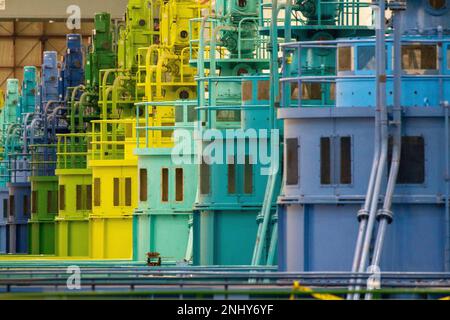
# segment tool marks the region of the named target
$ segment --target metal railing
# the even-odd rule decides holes
[[[88,133],[80,133],[78,134],[62,134],[57,136],[58,141],[57,144],[57,169],[86,169],[90,153],[89,153],[92,135]]]

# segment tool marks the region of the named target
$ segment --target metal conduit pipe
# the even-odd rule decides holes
[[[83,117],[85,109],[85,106],[88,104],[87,99],[88,97],[93,96],[95,95],[90,92],[87,91],[83,93],[80,98],[80,101],[75,104],[75,110],[73,111],[78,111],[78,120],[79,118],[78,125],[80,130],[84,129],[83,128],[82,126],[83,122]],[[72,129],[74,134],[75,131],[75,127]]]
[[[25,150],[25,153],[28,148],[27,134],[29,126],[28,124],[30,115],[31,116],[33,116],[36,114],[32,113],[28,113],[25,115],[24,122],[23,138],[24,144],[24,152]]]
[[[72,90],[70,105],[71,114],[70,115],[71,123],[74,124],[75,122],[75,100],[79,90],[85,90],[85,86],[84,85],[80,85],[76,87],[75,87],[73,91]],[[74,133],[74,127],[72,130],[73,130]]]
[[[31,135],[31,143],[33,146],[34,142],[35,134],[35,130],[37,126],[36,126],[39,122],[41,123],[44,121],[40,118],[35,118],[37,119],[34,119],[30,125],[30,129],[32,134]]]
[[[371,206],[374,189],[375,181],[379,167],[381,151],[381,138],[380,115],[380,107],[376,108],[374,121],[375,125],[374,136],[374,153],[371,171],[367,190],[364,204],[361,210],[360,209],[357,216],[359,223],[358,233],[352,266],[352,273],[357,273],[358,271],[361,258],[363,243],[366,233],[370,207]],[[353,295],[348,293],[347,299],[351,299]],[[349,291],[355,290],[353,286],[349,287]],[[352,279],[349,283],[353,284]]]
[[[388,146],[388,124],[386,102],[386,75],[385,38],[385,13],[386,5],[385,0],[379,0],[377,4],[376,33],[376,77],[377,99],[377,112],[379,112],[380,117],[379,121],[381,138],[381,151],[373,191],[371,204],[363,244],[361,251],[361,256],[358,268],[359,273],[364,273],[367,266],[373,231],[375,225],[383,175],[387,160]],[[360,295],[356,293],[353,298],[358,300]],[[355,289],[360,291],[360,280],[358,284]]]
[[[379,210],[378,214],[379,224],[371,265],[376,268],[379,267],[383,246],[387,225],[391,223],[393,219],[393,213],[391,210],[394,191],[397,180],[400,165],[402,141],[402,117],[401,94],[401,75],[402,71],[401,64],[401,39],[402,33],[401,28],[402,18],[401,11],[395,9],[393,18],[394,30],[394,98],[393,119],[395,127],[395,131],[393,139],[393,146],[391,166],[383,208]],[[369,294],[366,294],[366,299],[371,299],[373,295]]]
[[[277,95],[275,83],[278,83],[278,24],[277,24],[279,12],[284,8],[286,8],[286,29],[290,29],[290,19],[292,7],[292,0],[288,0],[285,4],[278,5],[278,0],[272,0],[272,18],[270,31],[271,43],[271,62],[270,67],[271,71],[270,75],[271,83],[271,95],[269,112],[270,126],[274,130],[276,126],[274,113],[275,108],[275,102]],[[275,196],[275,189],[279,176],[279,172],[269,175],[266,188],[264,201],[261,213],[263,220],[258,227],[254,253],[252,261],[252,265],[255,266],[261,265],[263,251],[266,241],[270,220],[271,222],[272,203]],[[273,250],[277,241],[273,237],[277,238],[277,234],[274,229],[270,243],[271,253],[270,257],[266,261],[267,266],[274,257]],[[291,42],[291,37],[290,30],[287,30],[286,42]]]

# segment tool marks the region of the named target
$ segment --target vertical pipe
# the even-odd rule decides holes
[[[380,108],[376,107],[374,122],[375,123],[374,138],[374,154],[370,176],[367,191],[363,208],[358,212],[359,227],[358,232],[355,250],[353,259],[352,268],[352,273],[358,272],[358,268],[360,263],[362,246],[364,237],[365,237],[368,219],[369,215],[370,205],[372,201],[375,180],[379,166],[380,157],[381,149],[380,141],[381,137],[380,130]],[[354,290],[353,286],[350,286],[349,291]],[[348,294],[347,298],[350,299],[352,295]],[[352,285],[354,281],[351,278],[350,282]]]
[[[446,168],[445,172],[446,187],[445,210],[445,234],[446,237],[445,242],[445,250],[444,254],[445,260],[445,271],[449,273],[450,267],[450,205],[449,201],[450,185],[450,180],[449,147],[449,106],[446,102],[444,106],[445,118],[445,162]]]
[[[392,222],[393,214],[391,211],[393,195],[399,172],[401,155],[402,133],[402,124],[401,89],[401,35],[402,37],[401,25],[402,17],[400,11],[395,11],[393,19],[394,27],[394,38],[393,42],[394,50],[394,102],[393,117],[395,128],[395,134],[393,140],[393,148],[390,173],[383,207],[378,213],[379,227],[376,239],[371,266],[379,267],[384,241],[387,225]],[[372,295],[367,293],[366,299],[371,299]]]
[[[379,114],[380,137],[381,143],[379,160],[377,165],[377,169],[371,202],[369,215],[367,219],[367,224],[363,244],[361,250],[361,255],[358,268],[358,273],[362,273],[366,270],[372,236],[375,223],[382,181],[387,158],[388,136],[387,110],[386,107],[386,61],[385,38],[385,0],[379,0],[377,5],[376,36],[376,80],[377,102],[377,111]],[[359,299],[359,294],[355,294],[353,299]],[[359,284],[355,290],[360,290]]]

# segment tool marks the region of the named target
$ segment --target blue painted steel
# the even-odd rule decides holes
[[[66,36],[67,51],[64,58],[59,77],[59,97],[61,101],[65,101],[66,99],[70,98],[70,93],[66,91],[70,89],[78,86],[84,82],[84,75],[83,52],[82,36],[78,34],[70,34]]]
[[[8,155],[9,181],[7,185],[9,192],[8,223],[7,221],[9,241],[9,253],[28,253],[28,219],[30,218],[31,198],[31,193],[30,184],[28,180],[30,173],[30,159],[26,145],[23,139],[23,133],[29,114],[35,111],[36,103],[37,81],[36,83],[37,71],[35,67],[25,67],[19,106],[16,113],[17,123],[13,130],[9,130],[8,143]]]
[[[284,97],[287,102],[277,115],[285,122],[285,139],[297,139],[299,147],[297,151],[285,147],[285,155],[297,152],[298,164],[289,163],[290,156],[285,159],[285,182],[279,202],[279,270],[284,271],[351,271],[358,228],[356,216],[364,201],[372,165],[374,133],[375,98],[375,61],[373,55],[374,38],[347,38],[334,41],[315,43],[302,42],[283,46],[285,75],[281,81],[285,90],[289,85],[306,83],[335,84],[336,104],[307,108],[295,97]],[[448,141],[445,117],[450,94],[448,52],[450,44],[449,12],[446,8],[438,13],[430,9],[426,1],[408,1],[404,19],[405,23],[402,44],[403,74],[401,80],[401,95],[403,136],[418,137],[424,141],[424,181],[419,183],[397,183],[393,199],[394,221],[387,227],[380,267],[382,271],[423,272],[446,271],[446,244],[448,237],[446,205],[448,194],[446,173],[448,156],[443,151]],[[303,46],[302,50],[312,45],[337,46],[339,61],[346,65],[342,68],[338,67],[337,73],[327,77],[308,77],[298,65],[290,62],[298,57],[299,46]],[[320,179],[328,160],[321,150],[321,137],[337,141],[338,137],[351,137],[350,165],[351,183],[339,182],[340,163],[338,146],[329,159],[330,167],[337,175],[337,182],[327,183]],[[393,92],[392,56],[392,39],[387,37],[387,69],[386,90],[389,119],[392,119]],[[298,183],[286,180],[298,166]],[[407,168],[411,170],[421,170],[420,161]],[[382,195],[385,191],[388,177],[385,173],[382,183]],[[400,172],[405,164],[403,157],[400,163]],[[429,47],[421,51],[420,46]],[[350,64],[344,63],[348,57]]]

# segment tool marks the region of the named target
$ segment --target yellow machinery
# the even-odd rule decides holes
[[[149,256],[159,256],[163,262],[172,264],[182,261],[191,262],[192,252],[192,209],[194,204],[198,177],[194,160],[195,154],[193,146],[189,146],[191,151],[187,156],[192,160],[190,164],[175,163],[172,158],[174,144],[173,133],[177,129],[187,130],[192,138],[196,113],[197,84],[195,80],[196,69],[189,65],[191,55],[197,55],[191,49],[190,38],[199,38],[199,27],[190,25],[190,19],[199,19],[202,15],[202,10],[209,8],[208,1],[201,3],[196,0],[172,0],[161,4],[160,42],[149,47],[140,49],[140,56],[145,56],[145,60],[139,62],[139,70],[139,78],[138,88],[145,88],[145,102],[139,104],[138,115],[145,126],[138,125],[139,141],[135,152],[138,156],[139,182],[139,206],[135,212],[133,221],[134,249],[134,259],[140,261]]]

